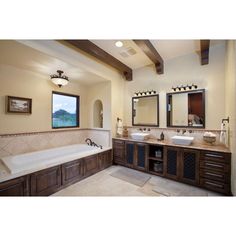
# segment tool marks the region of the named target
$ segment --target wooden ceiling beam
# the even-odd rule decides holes
[[[156,72],[159,74],[163,74],[164,72],[164,63],[162,58],[155,48],[149,40],[133,40],[142,50],[149,58],[155,65],[156,69]]]
[[[81,50],[92,56],[106,64],[107,64],[111,66],[121,72],[126,79],[126,80],[131,81],[132,79],[132,69],[127,66],[117,59],[102,49],[90,41],[88,40],[63,40],[67,43],[75,47],[76,48]]]
[[[210,40],[200,40],[200,53],[201,61],[201,65],[205,65],[209,64],[209,54]]]

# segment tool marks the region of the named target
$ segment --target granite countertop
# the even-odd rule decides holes
[[[203,143],[194,143],[189,146],[179,145],[174,144],[174,143],[169,140],[159,141],[156,139],[148,139],[143,141],[135,140],[130,137],[126,138],[122,137],[114,137],[114,139],[118,139],[120,140],[137,142],[142,143],[153,144],[167,146],[180,147],[190,149],[204,150],[211,151],[219,152],[230,153],[230,149],[223,145],[210,145]]]

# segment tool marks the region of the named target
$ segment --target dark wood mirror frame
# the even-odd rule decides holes
[[[153,94],[155,95],[142,96],[132,97],[132,126],[136,126],[149,127],[159,127],[159,95],[157,94]],[[146,98],[148,97],[156,97],[157,101],[157,121],[156,125],[144,124],[134,124],[134,99],[141,98]]]
[[[184,91],[169,93],[166,94],[166,103],[167,121],[167,127],[187,128],[191,128],[204,129],[205,127],[205,89],[197,89],[199,90],[194,90]],[[194,94],[197,93],[202,93],[202,100],[203,118],[203,126],[182,126],[172,125],[170,124],[171,120],[170,119],[171,111],[169,111],[168,107],[171,101],[172,97],[172,95],[176,94],[180,94],[182,93]]]

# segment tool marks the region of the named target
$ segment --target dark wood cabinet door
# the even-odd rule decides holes
[[[84,160],[84,174],[86,177],[91,175],[99,171],[99,168],[98,155],[93,155],[85,158],[83,158]]]
[[[164,173],[166,177],[176,180],[179,179],[179,154],[180,152],[178,148],[170,147],[166,147],[164,151]]]
[[[135,143],[131,142],[126,142],[125,149],[126,165],[130,167],[134,167],[135,150]]]
[[[62,185],[68,185],[78,181],[83,178],[83,163],[82,159],[77,160],[73,161],[63,164],[62,167]]]
[[[0,184],[0,196],[27,196],[29,195],[28,188],[28,177],[21,177],[19,178],[14,179],[1,183]]]
[[[142,143],[137,143],[136,146],[135,163],[135,167],[136,169],[145,170],[147,169],[147,145],[146,145]]]
[[[112,157],[110,149],[109,151],[103,152],[98,154],[99,164],[99,169],[102,170],[112,165]]]
[[[197,185],[199,184],[199,168],[200,152],[196,150],[194,150],[185,149],[181,151],[180,166],[180,177],[181,181],[192,184]]]
[[[113,139],[113,159],[114,163],[119,164],[120,164],[124,165],[126,161],[125,160],[125,142],[123,140],[119,140]]]
[[[51,168],[37,172],[31,175],[30,178],[31,195],[34,196],[47,196],[52,194],[58,190],[61,186],[61,166],[58,166]]]

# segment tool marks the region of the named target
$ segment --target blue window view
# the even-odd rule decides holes
[[[78,97],[74,96],[61,94],[53,93],[53,100],[52,104],[53,106],[52,127],[55,128],[70,127],[74,127],[79,126],[78,117],[78,113],[79,111],[77,109]]]

